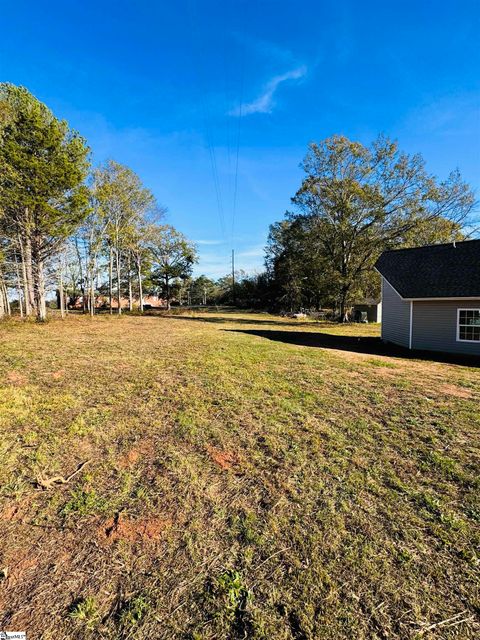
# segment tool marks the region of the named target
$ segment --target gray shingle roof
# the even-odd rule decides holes
[[[386,251],[380,256],[375,265],[377,269],[403,298],[480,297],[480,240],[471,240],[460,242],[426,246],[417,248]]]

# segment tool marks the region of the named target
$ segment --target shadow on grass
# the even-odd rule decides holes
[[[400,346],[384,343],[379,337],[362,337],[330,334],[321,332],[305,332],[253,329],[225,329],[230,331],[252,335],[284,343],[315,348],[330,349],[373,355],[416,360],[420,359],[442,363],[446,363],[472,367],[480,367],[480,356],[475,356],[443,353],[421,350],[409,350]]]
[[[143,313],[143,315],[156,315],[166,319],[179,320],[220,324],[230,323],[260,325],[274,325],[290,327],[303,327],[305,326],[314,327],[319,325],[313,322],[309,322],[281,320],[254,319],[223,316],[201,317],[195,317],[183,315],[168,314],[166,313],[162,314],[154,312],[152,313],[150,310]],[[329,326],[338,326],[334,323],[322,323],[322,327]]]

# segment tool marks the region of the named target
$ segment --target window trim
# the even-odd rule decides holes
[[[457,313],[456,336],[456,341],[459,342],[472,343],[480,345],[480,340],[476,340],[460,339],[460,311],[478,311],[480,314],[480,307],[475,308],[457,308]],[[461,326],[469,326],[463,324]]]

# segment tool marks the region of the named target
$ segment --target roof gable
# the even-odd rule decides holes
[[[403,298],[464,298],[480,297],[480,239],[460,242],[427,246],[409,249],[392,250],[384,252],[377,261],[375,266],[380,273]]]

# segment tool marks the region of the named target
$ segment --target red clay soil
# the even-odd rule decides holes
[[[101,541],[107,544],[120,540],[131,542],[153,542],[161,538],[162,534],[173,524],[170,518],[149,518],[133,519],[118,514],[116,517],[108,519],[98,530],[98,535]]]
[[[118,467],[124,469],[129,469],[135,466],[140,459],[151,458],[155,455],[155,450],[154,445],[150,442],[146,441],[138,444],[138,446],[134,446],[118,459]]]
[[[14,522],[12,521],[24,523],[27,518],[28,518],[31,501],[31,497],[30,496],[20,500],[7,504],[0,513],[0,521],[3,522]]]
[[[51,375],[54,380],[58,380],[62,379],[66,372],[64,369],[59,369],[61,370],[53,371]]]
[[[238,456],[234,453],[226,450],[222,450],[216,449],[212,446],[208,446],[207,450],[211,458],[218,466],[224,470],[229,470],[234,466],[238,464]]]
[[[7,374],[6,378],[9,383],[15,386],[21,386],[27,383],[27,378],[23,375],[19,373],[16,371],[12,371]]]

